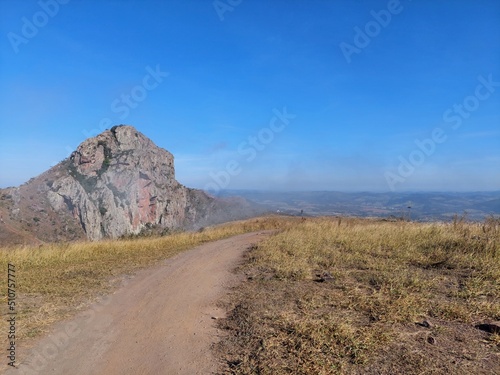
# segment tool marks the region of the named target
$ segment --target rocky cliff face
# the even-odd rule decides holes
[[[250,212],[241,202],[224,201],[208,196],[204,192],[184,187],[175,180],[174,161],[173,154],[159,147],[132,126],[117,126],[83,142],[70,157],[48,171],[18,188],[7,189],[2,196],[4,200],[11,200],[9,218],[13,220],[18,219],[36,227],[45,217],[57,227],[66,226],[76,239],[82,231],[90,240],[98,240],[107,237],[115,238],[128,234],[136,234],[147,228],[173,229],[206,225],[212,222],[219,222],[244,216]],[[33,217],[34,224],[30,219],[29,206],[23,205],[28,199],[28,194],[38,207],[38,221]],[[60,228],[56,239],[64,238],[65,234]],[[43,233],[39,233],[37,238],[44,237]]]

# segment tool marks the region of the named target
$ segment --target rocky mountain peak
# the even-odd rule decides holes
[[[173,163],[173,155],[167,151],[158,147],[148,138],[131,126],[123,125],[119,125],[107,130],[95,137],[90,138],[83,142],[71,156],[70,159],[77,172],[88,177],[96,176],[100,176],[109,170],[118,173],[128,168],[132,167],[138,169],[160,168],[163,173],[167,173],[173,177],[174,170]]]
[[[71,156],[41,175],[18,187],[4,190],[1,195],[10,211],[9,216],[12,225],[24,224],[26,230],[37,233],[38,238],[52,240],[78,237],[79,230],[92,240],[98,240],[106,237],[115,238],[128,234],[137,234],[145,229],[154,228],[165,231],[181,228],[201,226],[211,223],[224,221],[245,216],[249,211],[241,202],[225,201],[208,196],[203,191],[186,188],[175,180],[174,157],[170,152],[157,146],[147,137],[131,126],[119,125],[81,143]],[[49,236],[50,229],[36,232],[36,227],[47,224],[40,216],[45,216],[52,224],[55,236]],[[37,210],[37,216],[29,220],[34,206]],[[31,205],[29,199],[37,202]],[[67,237],[66,232],[74,233]]]

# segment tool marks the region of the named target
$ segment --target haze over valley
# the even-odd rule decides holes
[[[292,375],[500,374],[500,0],[445,0],[0,0],[0,302],[0,374],[107,375],[166,374]]]

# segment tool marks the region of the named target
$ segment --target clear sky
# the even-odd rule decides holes
[[[19,185],[67,157],[83,140],[117,124],[130,124],[175,155],[177,179],[187,186],[215,190],[219,188],[281,190],[396,191],[422,190],[429,191],[500,190],[500,0],[374,0],[370,1],[342,0],[129,0],[0,0],[0,187]]]

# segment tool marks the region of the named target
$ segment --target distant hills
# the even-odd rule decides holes
[[[228,190],[220,192],[216,198],[200,190],[187,188],[175,180],[174,158],[172,154],[156,145],[148,138],[131,126],[119,125],[84,141],[69,157],[47,171],[18,187],[0,189],[0,241],[1,245],[85,239],[96,240],[145,233],[165,233],[179,229],[194,229],[216,223],[253,216],[266,212],[302,216],[341,215],[386,218],[396,220],[401,218],[422,221],[451,221],[455,215],[464,216],[470,220],[482,220],[491,215],[500,215],[500,192],[442,193],[372,193],[368,192],[348,193],[329,191],[297,192],[273,192],[245,190]]]
[[[225,190],[218,195],[224,197],[240,196],[252,201],[266,206],[270,210],[284,214],[301,215],[344,215],[366,217],[401,218],[423,221],[451,221],[455,215],[464,216],[470,220],[482,220],[491,215],[500,215],[500,191],[492,192],[418,192],[396,193],[380,193],[362,192],[350,193],[330,191],[290,192],[253,191],[248,190]]]

